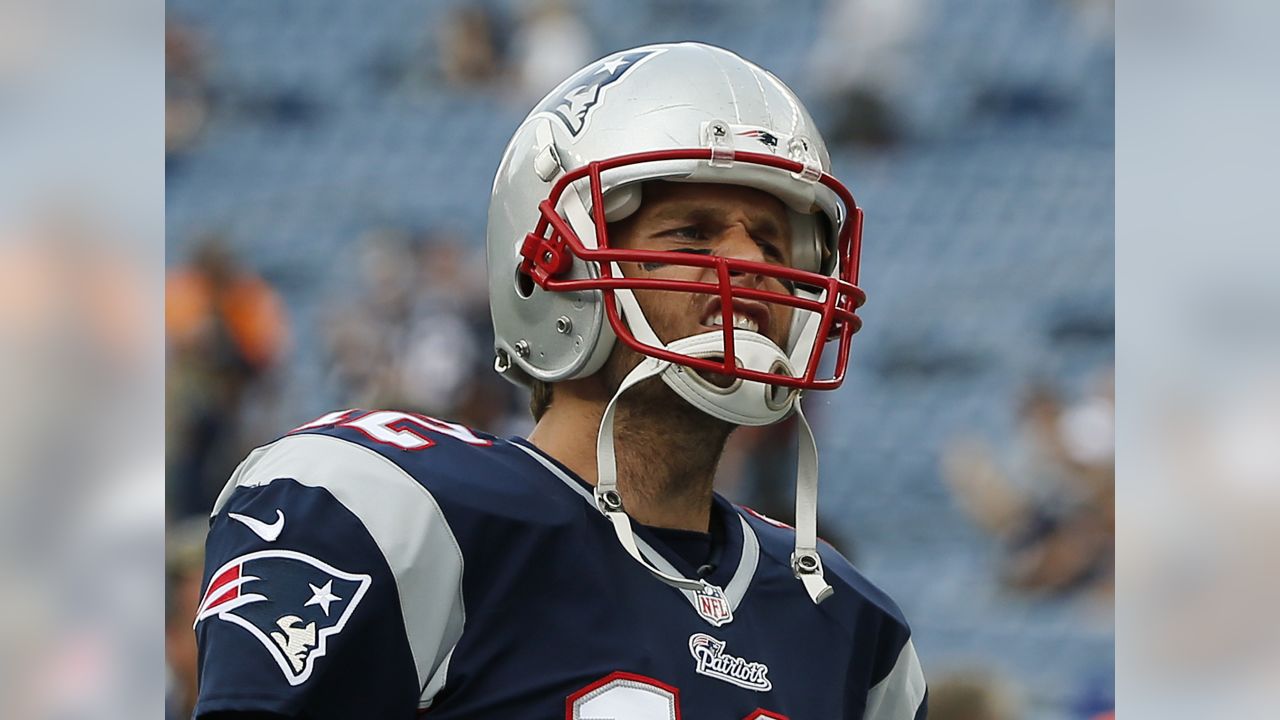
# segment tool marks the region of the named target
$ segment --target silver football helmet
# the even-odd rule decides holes
[[[490,300],[495,332],[496,369],[514,382],[556,382],[589,376],[601,368],[619,340],[645,357],[623,382],[606,411],[598,439],[600,477],[596,498],[631,554],[640,561],[616,487],[612,424],[617,397],[643,379],[658,376],[685,400],[712,416],[740,425],[768,425],[798,412],[801,390],[834,388],[843,381],[851,338],[862,324],[855,312],[866,298],[857,283],[862,214],[849,191],[830,174],[830,157],[811,117],[794,93],[770,73],[726,50],[697,43],[650,45],[616,53],[585,67],[548,94],[520,125],[505,152],[493,183],[487,234]],[[644,182],[655,181],[740,184],[772,194],[786,206],[791,232],[791,267],[718,256],[611,248],[607,225],[634,214],[644,200]],[[700,293],[721,298],[721,328],[663,344],[649,324],[632,291],[640,288]],[[797,546],[792,565],[816,602],[829,594],[816,551],[816,450],[807,422],[803,422],[797,497]],[[754,331],[733,327],[734,302],[765,302],[793,309],[794,317],[784,348]],[[626,277],[618,263],[647,263],[715,269],[715,283]],[[730,277],[744,272],[778,279],[789,293],[732,283]],[[655,575],[681,588],[696,588],[700,583],[666,575],[645,563]],[[715,386],[696,370],[730,377],[730,387]],[[835,362],[820,376],[824,349],[835,345]]]

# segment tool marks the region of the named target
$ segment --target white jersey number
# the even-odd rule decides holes
[[[363,414],[353,410],[346,410],[327,414],[290,431],[295,432],[329,426],[348,427],[359,431],[373,441],[410,451],[426,449],[434,445],[435,441],[423,434],[423,430],[445,435],[474,446],[492,446],[491,442],[477,436],[465,426],[413,413],[380,410]]]
[[[647,677],[626,673],[616,672],[570,696],[567,720],[585,720],[599,718],[611,718],[615,720],[679,720],[678,690]]]
[[[622,672],[615,672],[571,695],[568,703],[566,720],[591,720],[599,718],[609,718],[613,720],[681,720],[681,714],[678,689],[645,676]],[[786,716],[758,709],[743,720],[789,720]]]

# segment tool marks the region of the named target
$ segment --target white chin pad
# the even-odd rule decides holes
[[[798,393],[795,389],[752,381],[736,380],[730,386],[722,388],[713,384],[691,368],[673,364],[660,375],[669,387],[693,406],[712,416],[737,425],[758,426],[779,422],[791,413]],[[741,368],[762,372],[771,372],[794,376],[792,365],[783,351],[769,339],[754,332],[739,329],[733,331],[736,358]],[[699,358],[719,358],[724,356],[723,331],[713,331],[677,340],[666,346],[671,351]]]

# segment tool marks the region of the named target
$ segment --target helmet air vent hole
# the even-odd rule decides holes
[[[536,285],[532,277],[526,273],[522,272],[518,264],[517,266],[514,279],[515,290],[518,296],[523,299],[528,299],[533,295]]]

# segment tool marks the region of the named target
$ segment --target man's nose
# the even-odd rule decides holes
[[[715,254],[719,256],[731,259],[755,262],[765,262],[765,256],[760,246],[743,225],[736,223],[725,228],[720,237],[716,247]],[[745,278],[749,276],[754,279],[759,279],[756,274],[732,269],[730,273],[733,278]]]

